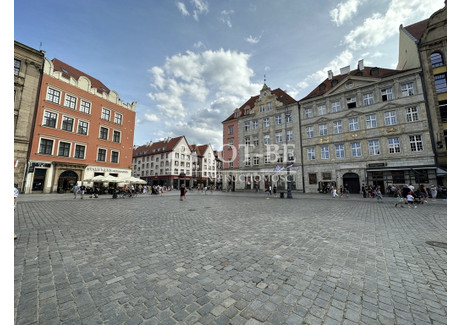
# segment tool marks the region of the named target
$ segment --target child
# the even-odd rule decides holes
[[[415,209],[416,208],[418,207],[415,205],[414,204],[414,198],[412,194],[412,192],[409,192],[407,195],[407,199],[409,207],[410,209],[413,205]]]
[[[396,208],[398,205],[403,208],[403,202],[404,202],[403,198],[402,198],[400,193],[398,193],[397,199],[397,203],[395,205]]]

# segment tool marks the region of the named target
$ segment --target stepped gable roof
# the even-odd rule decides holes
[[[363,70],[356,69],[349,72],[345,74],[338,75],[334,75],[331,80],[327,78],[321,83],[312,91],[306,96],[299,101],[301,101],[315,97],[320,96],[330,91],[334,87],[349,76],[355,76],[361,78],[381,78],[393,75],[404,72],[406,70],[400,70],[388,69],[376,67],[364,67]]]
[[[418,41],[420,41],[420,40],[428,26],[429,19],[426,19],[421,21],[405,27],[403,27],[408,33]]]
[[[110,89],[104,85],[101,81],[65,63],[58,59],[55,58],[51,60],[54,66],[54,71],[60,71],[64,77],[70,79],[70,77],[75,78],[73,79],[78,80],[80,76],[84,76],[88,78],[91,82],[91,86],[97,89],[98,92],[101,93],[106,92],[106,93],[110,92]]]
[[[140,156],[144,156],[161,153],[170,152],[173,150],[178,143],[184,136],[181,136],[173,138],[167,138],[161,141],[155,142],[151,142],[147,144],[138,147],[133,150],[133,157]]]
[[[270,92],[275,95],[277,100],[283,103],[284,104],[291,104],[296,102],[297,101],[284,91],[279,88],[275,89]],[[239,108],[237,109],[241,112],[240,116],[242,116],[246,115],[245,112],[245,108],[249,106],[250,109],[254,109],[256,101],[259,99],[260,95],[256,95],[258,96],[253,96],[249,99]],[[229,120],[235,119],[234,112],[223,122],[231,121]]]

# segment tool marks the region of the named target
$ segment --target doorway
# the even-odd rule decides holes
[[[78,175],[73,171],[69,170],[64,172],[59,176],[58,183],[58,187],[57,192],[60,193],[64,193],[68,191],[71,191],[73,186],[77,183],[78,177]]]
[[[345,173],[342,178],[344,187],[345,186],[349,186],[348,187],[349,192],[355,194],[359,194],[360,192],[360,187],[359,176],[355,173]]]

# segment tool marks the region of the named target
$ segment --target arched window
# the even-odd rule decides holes
[[[431,56],[430,56],[432,68],[438,67],[444,65],[442,55],[438,52],[434,52],[436,53],[431,54]]]

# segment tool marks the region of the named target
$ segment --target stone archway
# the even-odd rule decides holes
[[[358,174],[349,172],[350,173],[345,173],[342,177],[342,181],[344,186],[347,185],[348,187],[349,192],[355,194],[359,194],[360,192],[360,185],[359,176]]]
[[[57,192],[60,193],[64,193],[72,190],[72,187],[76,184],[78,179],[78,175],[73,171],[72,170],[68,170],[61,173],[58,180],[58,185]]]

